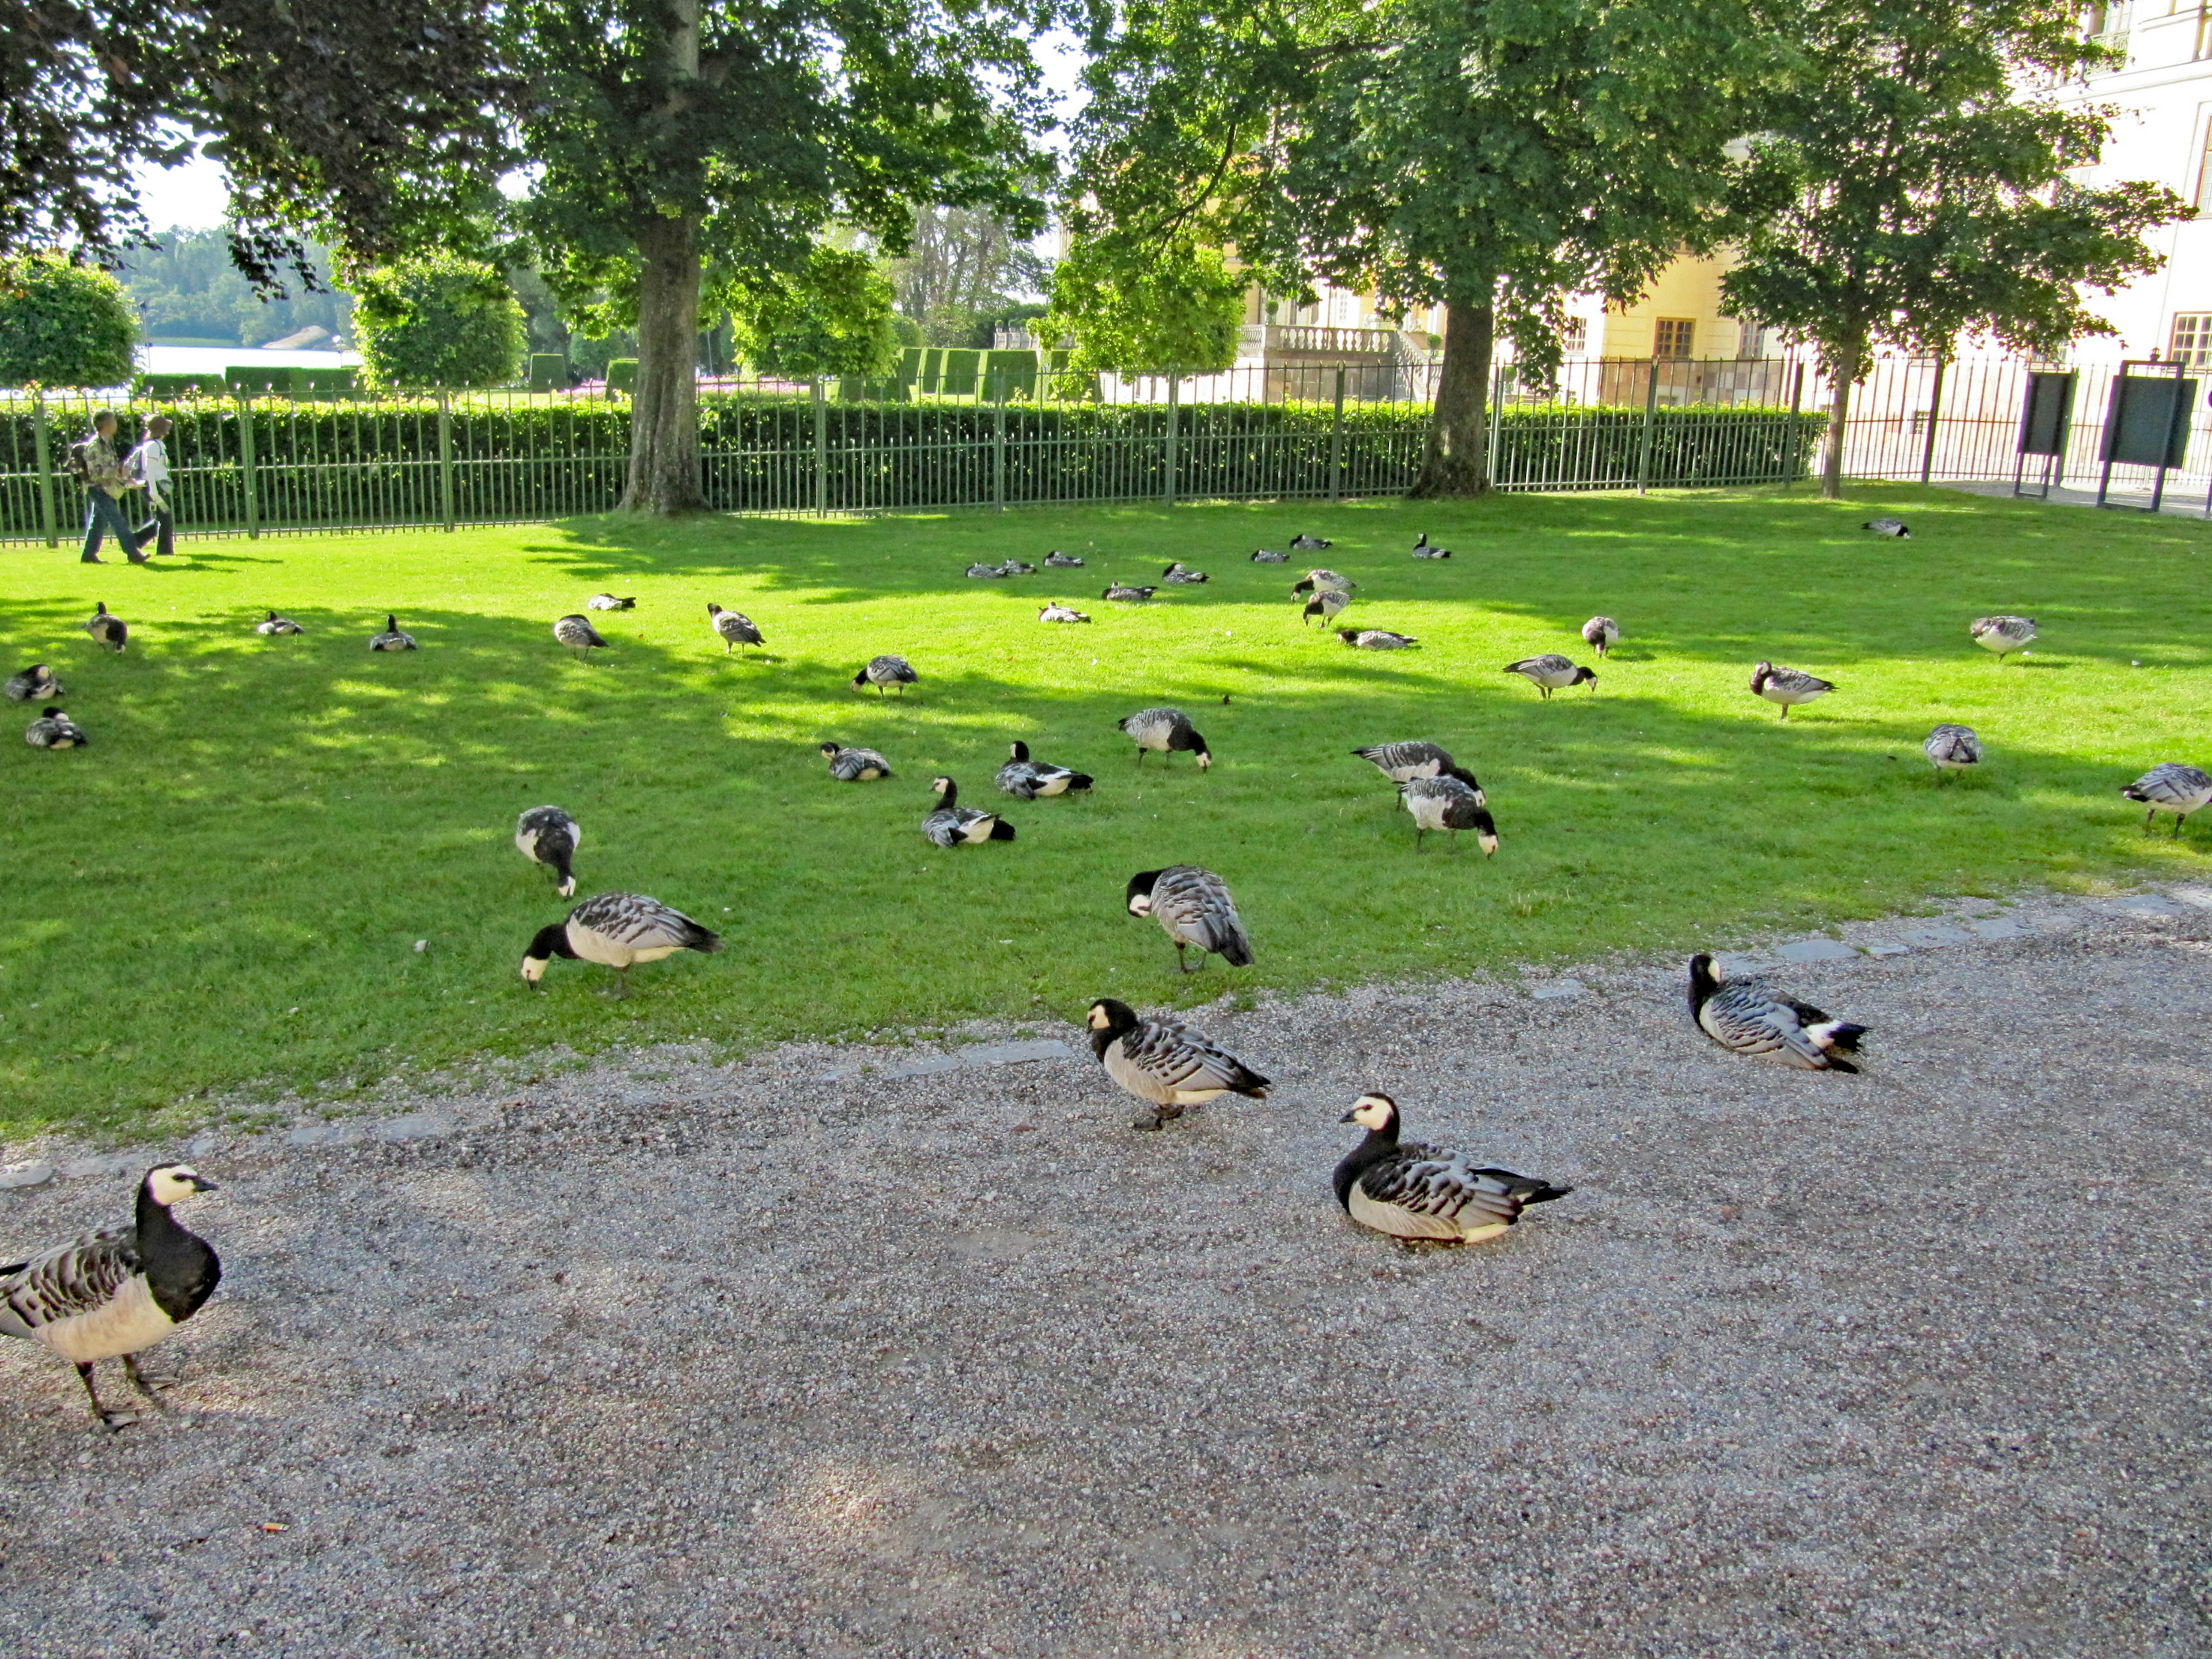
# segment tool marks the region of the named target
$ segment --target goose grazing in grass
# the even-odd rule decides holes
[[[1155,919],[1176,948],[1180,971],[1197,971],[1186,959],[1186,951],[1196,950],[1202,969],[1206,956],[1217,953],[1231,967],[1249,966],[1255,961],[1249,940],[1226,884],[1215,873],[1198,866],[1180,866],[1139,872],[1130,878],[1125,889],[1125,902],[1131,915]]]
[[[1855,1054],[1868,1028],[1832,1018],[1819,1009],[1749,982],[1723,981],[1717,974],[1712,957],[1700,952],[1689,962],[1689,1007],[1697,1025],[1721,1046],[1739,1053],[1774,1058],[1801,1069],[1856,1073],[1859,1067],[1843,1056]]]
[[[514,839],[517,849],[526,857],[551,871],[557,878],[556,892],[564,898],[573,897],[576,884],[571,861],[580,843],[580,828],[574,817],[558,806],[548,805],[526,810],[518,818]]]
[[[1759,696],[1780,706],[1782,718],[1785,720],[1790,708],[1810,702],[1836,689],[1833,683],[1790,667],[1779,667],[1763,660],[1755,666],[1750,682],[1750,690]]]
[[[1601,659],[1607,655],[1611,648],[1620,639],[1620,629],[1616,621],[1608,616],[1595,616],[1588,620],[1581,629],[1581,636]]]
[[[1291,550],[1325,550],[1334,544],[1329,540],[1302,532],[1293,537],[1289,544]]]
[[[1036,565],[1009,557],[1000,568],[1000,574],[1009,577],[1036,574]]]
[[[1323,589],[1314,592],[1302,610],[1302,622],[1309,626],[1316,617],[1325,623],[1332,621],[1352,601],[1349,592],[1337,589]]]
[[[1010,745],[1010,758],[999,770],[994,780],[1000,791],[1025,799],[1057,797],[1073,792],[1085,792],[1093,788],[1093,777],[1063,767],[1032,760],[1026,743],[1016,739]]]
[[[1127,603],[1143,603],[1150,600],[1157,592],[1156,586],[1139,586],[1116,581],[1111,583],[1103,591],[1102,597],[1105,600]]]
[[[1864,522],[1861,526],[1863,530],[1884,538],[1899,539],[1910,538],[1911,532],[1904,521],[1894,517],[1883,516]]]
[[[1545,700],[1555,690],[1566,689],[1579,684],[1588,684],[1594,690],[1597,677],[1594,670],[1573,664],[1567,657],[1556,653],[1545,653],[1506,665],[1503,672],[1520,675],[1537,686]]]
[[[172,1207],[188,1196],[218,1190],[186,1164],[162,1164],[149,1170],[138,1185],[133,1226],[92,1232],[0,1269],[0,1334],[33,1340],[76,1366],[96,1419],[112,1430],[145,1419],[103,1407],[95,1384],[94,1366],[100,1359],[121,1357],[128,1382],[151,1403],[159,1404],[155,1384],[141,1373],[137,1356],[165,1339],[203,1306],[221,1280],[221,1264],[214,1249],[174,1218]]]
[[[1272,1083],[1192,1028],[1168,1017],[1140,1018],[1127,1005],[1109,997],[1092,1003],[1086,1018],[1094,1052],[1111,1081],[1147,1105],[1132,1126],[1139,1130],[1156,1130],[1191,1107],[1206,1103],[1228,1092],[1262,1099]]]
[[[830,775],[834,781],[850,782],[870,781],[888,779],[895,775],[887,759],[878,751],[864,747],[848,747],[831,741],[820,744],[820,751],[828,763]]]
[[[1051,602],[1040,610],[1039,622],[1055,623],[1089,623],[1091,619],[1089,615],[1060,602]]]
[[[1350,752],[1370,763],[1394,783],[1404,783],[1417,779],[1453,776],[1473,790],[1478,805],[1486,805],[1486,798],[1473,774],[1456,764],[1450,754],[1437,744],[1423,740],[1406,740],[1357,749]]]
[[[627,996],[628,972],[635,964],[659,960],[685,949],[713,955],[724,948],[721,938],[684,915],[648,896],[618,892],[600,895],[574,908],[562,922],[549,925],[534,935],[520,966],[523,979],[533,988],[539,986],[550,962],[556,957],[593,963],[611,969],[617,975],[617,997]]]
[[[27,728],[24,739],[30,747],[52,750],[70,750],[85,746],[89,742],[86,734],[59,706],[47,706]]]
[[[1001,566],[981,562],[971,562],[966,568],[964,574],[967,578],[973,580],[994,580],[1005,578],[1010,573]]]
[[[1950,772],[1965,771],[1978,766],[1983,759],[1983,750],[1976,733],[1967,726],[1948,723],[1937,725],[1923,744],[1923,753],[1935,769],[1938,782]]]
[[[741,612],[725,609],[710,601],[707,606],[711,630],[725,642],[726,656],[734,648],[750,646],[765,646],[764,637],[750,618]]]
[[[1162,572],[1164,581],[1174,585],[1203,585],[1209,580],[1206,573],[1187,567],[1180,562],[1172,563]]]
[[[619,597],[603,592],[590,597],[586,601],[586,611],[629,611],[635,608],[636,602],[635,596]]]
[[[270,609],[263,620],[255,625],[254,631],[258,635],[268,637],[301,635],[305,630],[296,623]]]
[[[1070,555],[1055,549],[1048,552],[1042,562],[1046,567],[1058,568],[1078,568],[1085,567],[1084,558]]]
[[[1419,647],[1419,638],[1385,629],[1341,629],[1337,630],[1340,640],[1349,647],[1372,650],[1400,650]]]
[[[5,695],[11,700],[19,702],[46,701],[65,696],[63,685],[47,664],[34,664],[9,678],[5,684]]]
[[[1416,852],[1420,851],[1425,834],[1439,830],[1451,834],[1451,849],[1457,852],[1456,836],[1462,830],[1474,830],[1485,855],[1494,855],[1499,844],[1496,825],[1486,807],[1483,793],[1458,773],[1437,776],[1410,779],[1398,785],[1402,802],[1416,824]]]
[[[2175,838],[2182,836],[2187,817],[2212,802],[2212,775],[2192,765],[2167,763],[2157,766],[2120,792],[2123,797],[2146,805],[2145,830],[2148,832],[2156,812],[2163,811],[2176,815]]]
[[[407,652],[419,649],[418,643],[413,635],[399,629],[395,614],[389,614],[385,630],[372,636],[368,643],[369,651],[380,653]]]
[[[994,841],[1011,841],[1016,838],[1015,828],[995,814],[958,805],[957,784],[948,775],[933,778],[932,787],[939,802],[921,823],[921,833],[936,846],[946,848]]]
[[[1515,1224],[1526,1206],[1567,1196],[1574,1188],[1527,1177],[1501,1168],[1475,1165],[1459,1152],[1401,1139],[1401,1119],[1392,1097],[1371,1091],[1360,1096],[1340,1121],[1362,1127],[1366,1136],[1337,1166],[1333,1178],[1335,1195],[1352,1220],[1397,1239],[1468,1244],[1495,1239]]]
[[[1200,769],[1209,769],[1212,759],[1205,739],[1182,711],[1170,707],[1146,708],[1123,719],[1118,727],[1137,744],[1136,763],[1141,766],[1146,750],[1158,750],[1170,757],[1176,751],[1193,752]]]
[[[2015,651],[2024,651],[2036,638],[2039,626],[2033,619],[2015,615],[1999,615],[1978,618],[1970,626],[1970,635],[1977,645],[1996,654],[2001,664],[2006,655]]]
[[[586,657],[591,649],[606,647],[607,643],[585,616],[573,613],[557,619],[553,627],[553,634],[557,642],[568,648],[580,658]]]
[[[872,686],[883,696],[886,687],[896,685],[902,698],[905,687],[918,682],[918,674],[902,656],[887,653],[872,658],[854,678],[852,683],[856,690]]]
[[[1417,559],[1444,560],[1453,556],[1451,550],[1431,544],[1425,531],[1421,534],[1412,550],[1412,556]]]
[[[1339,573],[1326,569],[1316,568],[1309,571],[1291,589],[1294,595],[1333,591],[1349,593],[1358,585]]]
[[[1249,556],[1252,563],[1284,564],[1289,562],[1290,556],[1287,552],[1261,548],[1254,550]]]
[[[128,635],[128,628],[122,619],[109,613],[104,602],[97,602],[95,614],[84,623],[85,631],[100,645],[118,653],[125,649]]]

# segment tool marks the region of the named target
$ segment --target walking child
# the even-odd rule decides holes
[[[137,531],[142,545],[149,537],[155,538],[155,555],[167,556],[173,554],[174,524],[168,488],[169,469],[164,441],[173,428],[169,418],[157,415],[146,418],[142,441],[127,458],[126,471],[131,480],[147,491],[148,521]]]
[[[149,563],[140,549],[139,539],[125,520],[119,499],[131,485],[117,440],[118,419],[112,410],[103,409],[94,414],[92,433],[70,448],[68,468],[86,483],[87,513],[81,561],[100,564],[99,551],[105,534],[112,533],[132,563]]]

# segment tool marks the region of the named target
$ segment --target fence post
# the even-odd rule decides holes
[[[1801,362],[1794,366],[1788,428],[1785,439],[1784,462],[1781,483],[1785,489],[1795,483],[1802,435],[1801,431],[1802,403],[1805,377],[1805,365]]]
[[[52,463],[50,450],[50,432],[47,410],[43,389],[34,392],[33,412],[39,476],[41,523],[46,543],[50,548],[57,546],[58,539]]]
[[[441,509],[445,529],[450,532],[455,526],[450,401],[450,392],[441,388],[438,394],[439,469]]]
[[[993,503],[1000,511],[1005,510],[1005,455],[1006,413],[1005,391],[1005,368],[1001,367],[991,370],[991,390],[996,406],[993,460]]]
[[[250,393],[241,388],[236,399],[239,413],[239,443],[242,501],[249,538],[258,539],[260,517],[258,496],[253,412]]]
[[[1499,472],[1499,449],[1502,435],[1502,408],[1506,374],[1505,365],[1494,366],[1487,416],[1487,428],[1483,463],[1483,476],[1486,483],[1494,488]],[[1431,396],[1436,395],[1433,386]]]
[[[1333,504],[1340,501],[1341,496],[1343,435],[1343,418],[1346,386],[1346,369],[1340,366],[1335,369],[1333,422],[1331,430],[1329,500]]]
[[[1165,472],[1164,501],[1166,506],[1171,507],[1176,504],[1178,464],[1178,414],[1179,376],[1177,371],[1170,369],[1169,378],[1165,447]]]
[[[826,515],[828,459],[825,381],[817,374],[811,382],[814,412],[814,510],[817,515]]]
[[[1649,366],[1646,403],[1640,440],[1636,490],[1640,495],[1648,492],[1652,464],[1656,406],[1658,372],[1660,361],[1655,353]]]
[[[1946,360],[1939,356],[1936,362],[1929,416],[1918,483],[1924,486],[1930,483],[1936,441],[1937,425],[1947,364]]]

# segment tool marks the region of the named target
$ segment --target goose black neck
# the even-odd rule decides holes
[[[1349,1193],[1365,1170],[1395,1150],[1399,1142],[1399,1127],[1395,1120],[1382,1130],[1370,1130],[1361,1143],[1341,1160],[1334,1173],[1334,1187],[1340,1204],[1348,1208]]]
[[[143,1184],[137,1202],[136,1242],[142,1269],[155,1302],[173,1322],[182,1322],[204,1303],[220,1280],[220,1265],[213,1249],[176,1220],[168,1207],[157,1202]]]
[[[1692,958],[1690,964],[1689,1005],[1693,1018],[1719,988],[1719,981],[1715,975],[1709,957],[1700,955]]]

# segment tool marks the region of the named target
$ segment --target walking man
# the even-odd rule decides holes
[[[128,457],[125,471],[131,481],[145,488],[149,519],[137,530],[142,546],[149,536],[156,538],[155,550],[157,556],[173,554],[174,524],[168,489],[169,471],[165,441],[173,427],[168,417],[156,415],[146,419],[142,441]]]
[[[116,438],[118,422],[113,411],[103,409],[94,414],[93,432],[70,449],[69,467],[86,485],[88,503],[82,562],[103,563],[98,556],[104,535],[112,533],[132,563],[148,562],[121,509],[120,498],[131,485]]]

